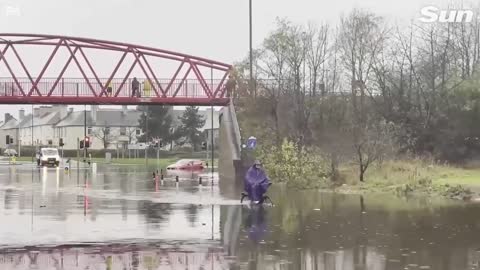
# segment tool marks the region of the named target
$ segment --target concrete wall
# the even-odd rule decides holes
[[[232,193],[239,190],[237,189],[242,186],[243,180],[244,170],[241,159],[241,137],[233,104],[232,103],[228,106],[224,107],[221,111],[220,120],[221,118],[220,127],[220,131],[219,142],[220,146],[219,157],[219,167],[220,183],[222,190],[229,193],[233,196],[236,196]]]

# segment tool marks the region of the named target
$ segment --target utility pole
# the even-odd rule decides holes
[[[32,108],[31,119],[31,136],[32,152],[32,163],[34,163],[35,152],[34,141],[34,109],[33,103],[31,107]]]
[[[250,62],[250,89],[252,90],[253,87],[254,96],[256,99],[257,93],[256,86],[254,85],[253,76],[253,47],[252,28],[253,30],[252,23],[252,0],[249,0],[249,42]]]
[[[214,110],[213,103],[211,103],[211,163],[212,181],[212,186],[213,188],[214,174],[213,176],[214,170],[214,139],[213,132],[214,114]],[[211,88],[213,91],[213,68],[211,68]],[[207,146],[207,154],[208,152],[208,144]],[[251,0],[250,1],[251,3]]]
[[[86,105],[84,105],[84,139],[83,137],[84,143],[84,162],[86,162],[87,154],[87,147],[85,147],[85,139],[87,136],[87,129],[86,124],[87,116]]]
[[[147,166],[148,164],[148,156],[149,140],[148,136],[149,130],[148,131],[149,114],[149,107],[147,104],[146,109],[146,127],[145,140],[146,144],[145,153],[145,160]]]
[[[213,187],[214,175],[214,133],[213,135],[214,131],[213,126],[214,121],[213,120],[214,116],[213,109],[214,111],[213,104],[212,102],[211,109],[211,163],[212,181],[212,185]],[[208,148],[207,146],[207,150],[208,152]]]

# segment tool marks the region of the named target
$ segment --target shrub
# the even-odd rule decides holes
[[[330,175],[328,161],[320,155],[308,150],[305,148],[285,139],[280,147],[272,147],[260,149],[260,156],[263,161],[267,172],[274,182],[283,182],[292,187],[305,188],[311,188],[325,186]]]

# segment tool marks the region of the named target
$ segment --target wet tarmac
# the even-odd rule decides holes
[[[270,196],[276,205],[260,207],[240,205],[237,186],[211,177],[205,172],[195,173],[180,173],[178,184],[174,175],[165,176],[164,181],[152,177],[152,168],[129,166],[96,167],[96,171],[82,168],[68,172],[56,168],[40,169],[30,165],[0,165],[0,270],[39,269],[63,269],[67,270],[88,269],[128,270],[159,269],[267,269],[378,270],[416,269],[457,270],[480,269],[480,205],[436,199],[416,198],[401,199],[388,195],[379,196],[337,195],[312,191],[298,191],[275,187],[271,189]],[[198,181],[201,175],[203,179],[201,186]]]

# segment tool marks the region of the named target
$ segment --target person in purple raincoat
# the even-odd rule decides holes
[[[258,202],[259,204],[263,203],[265,198],[264,194],[267,192],[268,188],[271,184],[263,169],[262,170],[262,165],[260,161],[256,160],[251,168],[250,167],[246,174],[244,182],[244,187],[245,191],[244,196],[246,196],[253,202]]]

